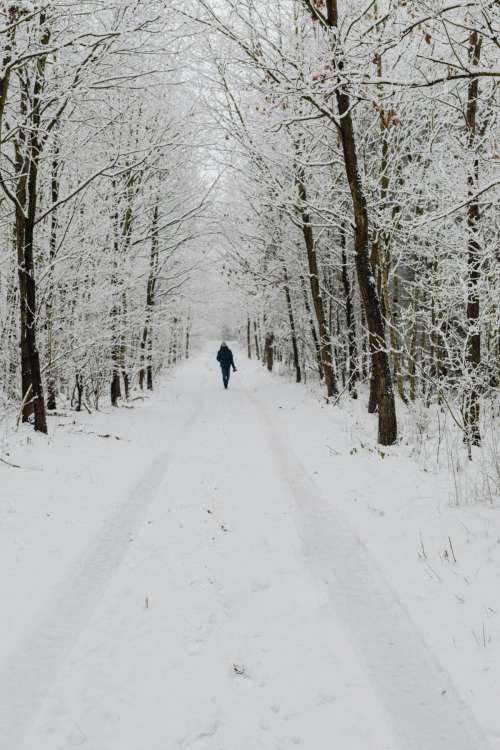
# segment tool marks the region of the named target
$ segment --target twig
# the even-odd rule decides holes
[[[326,448],[329,450],[332,455],[341,455],[340,451],[339,451],[327,444],[326,443]]]
[[[454,551],[452,543],[450,536],[448,536],[450,548],[452,553],[453,559],[455,563],[457,562]]]
[[[22,468],[21,466],[10,462],[0,457],[0,462],[1,462],[10,467],[15,468],[21,469]]]
[[[12,463],[1,457],[0,458],[0,462],[10,467],[24,470],[37,471],[43,471],[43,469],[38,467],[23,466]]]
[[[19,429],[19,425],[21,421],[22,416],[24,407],[31,395],[32,389],[31,383],[21,403],[20,407],[16,421],[16,429]]]
[[[420,542],[422,554],[422,557],[427,560],[427,556],[424,545],[423,540],[421,534],[420,537]]]

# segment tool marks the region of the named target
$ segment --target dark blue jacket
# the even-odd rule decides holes
[[[226,346],[221,346],[218,352],[217,356],[217,360],[223,369],[228,369],[231,367],[236,370],[235,366],[232,351]]]

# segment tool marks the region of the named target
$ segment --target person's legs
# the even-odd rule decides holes
[[[229,381],[230,375],[230,368],[223,367],[222,370],[223,384],[225,389],[227,389]]]

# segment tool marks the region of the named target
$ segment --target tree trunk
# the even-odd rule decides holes
[[[47,410],[55,410],[57,405],[56,398],[56,386],[55,375],[53,365],[53,312],[54,290],[54,266],[57,249],[57,231],[58,225],[57,210],[54,209],[51,214],[51,225],[49,243],[49,268],[47,284],[46,305],[47,354]],[[56,141],[54,147],[54,153],[52,161],[51,188],[51,196],[52,206],[57,203],[59,196],[59,179],[58,146]]]
[[[257,360],[260,360],[260,352],[259,345],[258,332],[257,323],[255,319],[254,320],[254,336],[255,344],[256,356]]]
[[[178,341],[178,330],[177,326],[178,322],[178,318],[174,317],[172,321],[173,325],[172,334],[172,342],[171,359],[171,363],[175,365],[177,363]]]
[[[118,406],[118,399],[121,398],[120,372],[119,361],[119,351],[115,345],[112,350],[112,374],[110,392],[111,403],[114,407]]]
[[[72,405],[75,401],[75,392],[76,394],[76,403],[75,410],[80,413],[82,405],[83,387],[83,381],[82,377],[80,373],[76,373],[75,379],[75,383],[73,391],[72,400]]]
[[[341,239],[342,257],[342,281],[344,290],[346,323],[347,327],[348,345],[348,388],[352,398],[356,399],[357,395],[356,384],[359,378],[357,359],[357,352],[355,322],[353,312],[352,292],[346,253],[346,245],[345,228],[342,227]]]
[[[307,193],[304,180],[304,170],[300,167],[296,168],[296,181],[300,202],[298,207],[302,222],[302,230],[306,247],[311,291],[319,332],[319,342],[321,362],[324,375],[328,399],[337,393],[337,389],[333,367],[332,350],[330,332],[327,324],[321,291],[314,236],[307,206]]]
[[[41,96],[43,89],[46,60],[45,55],[37,59],[35,78],[31,100],[32,109],[30,115],[29,131],[26,140],[26,158],[28,173],[26,184],[25,202],[26,210],[21,222],[22,230],[19,239],[22,243],[20,250],[21,261],[19,269],[20,279],[20,290],[25,295],[25,339],[24,344],[29,366],[35,430],[47,434],[46,414],[36,331],[36,284],[34,262],[34,230],[36,217],[39,163],[41,151],[40,136]],[[45,25],[45,13],[41,12],[39,24],[42,30],[41,45],[46,46],[49,40],[49,33]]]
[[[304,304],[308,318],[311,334],[315,349],[319,376],[320,380],[323,380],[324,375],[322,366],[320,346],[316,329],[312,315],[305,280],[303,274],[300,274],[300,280],[304,302]]]
[[[159,264],[159,244],[158,233],[159,211],[158,203],[156,203],[153,213],[152,222],[152,231],[150,255],[149,272],[146,294],[146,321],[143,340],[144,345],[147,349],[146,354],[147,365],[146,366],[146,386],[149,391],[153,391],[153,368],[152,364],[153,346],[153,334],[154,312],[156,300],[156,288]],[[188,329],[186,347],[186,355],[189,356],[189,326]]]
[[[26,275],[24,271],[25,214],[22,207],[26,206],[26,194],[28,163],[24,153],[26,147],[25,138],[25,133],[21,132],[15,144],[16,154],[16,195],[17,201],[15,210],[17,263],[19,292],[21,371],[22,422],[28,422],[33,412],[33,403],[31,399],[31,376],[29,355],[27,345],[26,302],[27,298],[26,285]],[[22,111],[26,96],[22,95],[21,102]]]
[[[293,361],[296,374],[296,382],[301,383],[301,370],[300,365],[295,322],[290,292],[289,288],[287,271],[285,266],[283,266],[285,284],[284,285],[284,289],[289,319],[292,344],[293,357]]]
[[[274,360],[274,335],[271,331],[266,334],[265,341],[264,356],[266,365],[269,372],[272,372],[273,368]]]
[[[390,239],[382,228],[378,233],[374,244],[376,248],[375,255],[379,273],[378,280],[378,290],[381,302],[383,316],[389,326],[389,335],[391,346],[391,355],[393,363],[394,376],[397,386],[399,395],[403,403],[407,403],[402,375],[397,335],[394,323],[389,285],[391,257]],[[388,134],[388,125],[381,116],[380,121],[380,128],[382,143],[382,151],[379,182],[380,186],[380,208],[383,212],[387,206],[389,190],[389,178],[388,173],[390,158]],[[382,63],[382,56],[378,53],[375,60],[377,68],[377,74],[381,79],[383,74]]]
[[[252,355],[251,342],[251,322],[249,316],[247,319],[247,351],[248,359],[251,359]]]
[[[128,372],[124,369],[122,369],[122,375],[124,387],[125,397],[126,401],[127,400],[129,399],[130,391],[130,380]]]
[[[120,346],[119,351],[120,365],[123,382],[125,399],[129,400],[129,384],[130,380],[128,372],[126,368],[127,350],[127,342],[126,338],[127,332],[127,318],[128,302],[126,292],[125,290],[122,291],[121,306],[121,311],[122,329],[120,335]]]
[[[355,223],[355,260],[358,280],[368,328],[374,375],[376,380],[377,396],[379,413],[378,440],[382,445],[391,445],[397,440],[397,425],[393,386],[386,344],[385,327],[379,298],[369,256],[369,221],[367,204],[362,182],[355,140],[350,98],[342,84],[343,61],[336,58],[334,53],[333,64],[339,75],[335,92],[339,116],[339,123],[344,159],[345,170],[350,189]],[[338,28],[337,0],[327,0],[327,19],[330,28]]]
[[[469,381],[465,409],[465,440],[470,445],[479,446],[481,442],[480,421],[479,369],[481,364],[481,354],[479,285],[481,273],[481,250],[477,236],[480,215],[478,199],[469,201],[467,213],[467,222],[469,234],[468,243],[467,313],[467,349],[466,353]],[[479,157],[476,144],[477,120],[477,105],[479,93],[479,78],[470,78],[468,85],[466,121],[467,121],[469,156],[474,159],[467,178],[469,198],[477,191],[479,179]],[[480,59],[481,41],[476,30],[469,34],[469,59],[471,66],[478,66]]]
[[[28,215],[25,223],[24,242],[24,263],[20,271],[25,275],[26,301],[26,350],[28,355],[31,378],[31,387],[35,422],[34,423],[35,430],[43,433],[47,433],[46,415],[39,356],[36,339],[36,284],[34,268],[33,243],[36,197],[36,177],[37,167],[32,160],[30,166],[28,196]]]
[[[146,323],[144,327],[140,343],[140,358],[139,381],[139,385],[142,391],[143,390],[146,370],[145,371],[146,351],[146,346],[148,338],[148,331],[149,331],[147,314],[146,316]]]
[[[185,350],[185,356],[186,360],[188,360],[190,356],[190,337],[191,325],[191,321],[190,317],[188,317],[186,325],[186,329]]]

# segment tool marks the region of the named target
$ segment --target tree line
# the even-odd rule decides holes
[[[83,2],[4,2],[1,9],[0,152],[0,394],[5,404],[20,402],[20,419],[33,422],[36,431],[47,432],[47,414],[57,409],[58,400],[71,401],[76,410],[97,408],[103,396],[116,406],[120,398],[128,398],[132,386],[152,389],[155,372],[189,352],[190,308],[183,291],[196,264],[192,248],[199,230],[196,224],[204,196],[190,134],[192,102],[183,95],[180,67],[186,37],[174,25],[166,2]]]
[[[346,393],[356,398],[361,381],[369,381],[368,412],[378,413],[378,440],[386,445],[397,441],[396,401],[445,404],[470,447],[481,442],[481,411],[498,408],[500,349],[499,331],[498,94],[499,71],[498,4],[484,0],[452,3],[385,0],[346,3],[341,0],[281,0],[270,8],[257,0],[212,2],[199,0],[190,12],[207,31],[206,54],[212,61],[210,81],[214,130],[219,133],[218,158],[231,166],[222,218],[227,258],[225,273],[239,290],[249,313],[246,328],[247,349],[262,357],[271,369],[275,355],[293,369],[299,383],[307,372],[318,373],[330,401]]]
[[[493,0],[421,0],[275,0],[153,0],[149,2],[23,2],[3,2],[0,19],[0,396],[5,404],[19,403],[20,418],[46,433],[48,416],[63,398],[78,408],[97,409],[103,397],[116,405],[134,389],[152,388],[155,372],[189,354],[194,326],[205,317],[204,280],[221,272],[238,300],[241,329],[249,355],[261,358],[271,370],[276,359],[293,372],[298,383],[316,377],[332,405],[343,397],[357,398],[366,382],[368,411],[378,416],[378,441],[387,445],[398,440],[397,403],[440,404],[449,411],[470,450],[480,444],[484,418],[498,410],[500,343],[498,80],[499,66],[498,3]]]

